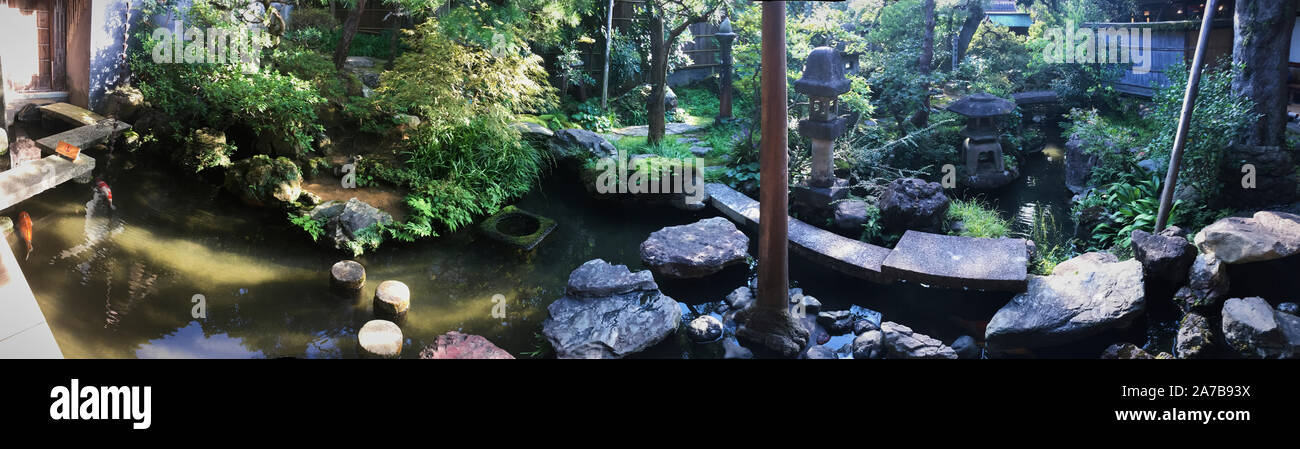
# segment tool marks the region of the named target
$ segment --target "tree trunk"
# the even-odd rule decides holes
[[[601,89],[601,107],[602,111],[608,111],[608,91],[611,44],[613,33],[612,29],[614,8],[614,0],[608,0],[607,19],[605,33],[605,47],[604,52]]]
[[[648,127],[647,142],[651,145],[658,145],[663,139],[665,135],[665,111],[667,56],[666,46],[664,40],[664,23],[662,15],[655,14],[650,18],[651,48],[651,76],[650,83],[652,87],[648,107]]]
[[[350,11],[343,25],[342,33],[334,54],[334,66],[341,69],[346,61],[349,51],[351,42],[357,32],[362,14],[364,11],[366,0],[355,0],[357,5]]]
[[[931,72],[931,67],[933,56],[933,43],[935,24],[935,0],[926,0],[924,4],[924,23],[925,31],[922,51],[918,61],[918,72],[925,81],[922,86],[925,91],[923,95],[922,105],[911,118],[912,125],[917,128],[923,128],[927,125],[930,109],[930,99],[928,78]]]
[[[970,0],[966,7],[968,14],[964,22],[958,35],[958,42],[954,50],[955,56],[955,65],[951,68],[954,70],[959,66],[965,55],[976,31],[982,21],[985,14],[982,8],[981,0]]]
[[[1255,102],[1255,112],[1264,115],[1261,119],[1249,127],[1243,135],[1242,143],[1257,146],[1285,146],[1288,95],[1287,88],[1289,48],[1296,15],[1293,0],[1242,0],[1237,3],[1234,21],[1234,42],[1233,55],[1234,63],[1244,65],[1243,71],[1233,82],[1232,89]]]

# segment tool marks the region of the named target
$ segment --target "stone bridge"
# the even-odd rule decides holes
[[[899,280],[940,287],[1019,292],[1025,290],[1027,283],[1028,252],[1026,240],[1006,238],[977,238],[942,235],[908,230],[893,250],[844,237],[790,217],[788,234],[791,252],[840,273],[878,283],[890,283]],[[713,206],[725,216],[752,231],[757,229],[760,203],[723,184],[711,183],[707,187]]]

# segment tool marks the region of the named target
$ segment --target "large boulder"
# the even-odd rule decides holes
[[[419,358],[424,359],[515,359],[512,355],[493,344],[482,336],[463,334],[456,331],[452,331],[437,337],[434,344],[423,349],[419,354]]]
[[[1226,297],[1229,291],[1230,281],[1225,264],[1212,253],[1205,253],[1195,257],[1187,275],[1188,284],[1176,292],[1173,299],[1182,311],[1189,312],[1194,310],[1205,311],[1214,311],[1219,309],[1219,302]]]
[[[1178,357],[1186,359],[1204,357],[1209,353],[1215,339],[1213,327],[1205,317],[1197,313],[1187,313],[1180,323],[1175,342],[1175,352]]]
[[[287,207],[297,201],[302,192],[302,183],[303,179],[298,167],[291,161],[283,157],[273,159],[264,155],[257,156],[232,163],[226,172],[224,186],[227,191],[237,196],[245,203],[261,207]]]
[[[887,358],[922,359],[957,359],[958,356],[955,351],[938,340],[928,336],[914,332],[909,327],[896,323],[887,321],[881,324],[881,331]]]
[[[722,217],[712,217],[692,224],[666,227],[654,232],[640,246],[640,256],[643,262],[655,272],[666,277],[682,279],[703,277],[717,272],[727,267],[744,263],[750,240],[729,220]]]
[[[355,198],[351,198],[348,202],[328,201],[313,208],[309,215],[315,222],[322,223],[326,234],[335,248],[349,253],[356,257],[368,250],[375,250],[383,239],[379,231],[381,225],[393,222],[391,215]]]
[[[1202,252],[1213,253],[1221,260],[1229,264],[1247,263],[1272,260],[1300,254],[1300,216],[1283,212],[1261,211],[1255,213],[1252,218],[1232,217],[1223,218],[1204,228],[1195,236],[1195,242]]]
[[[99,102],[96,113],[128,123],[134,122],[144,104],[144,98],[141,90],[129,85],[123,85],[105,93]]]
[[[1126,327],[1146,309],[1145,292],[1141,265],[1136,259],[1119,262],[1081,262],[1070,260],[1069,270],[1055,270],[1051,276],[1030,276],[1027,291],[1017,295],[996,313],[986,326],[986,347],[998,350],[1052,346],[1073,342],[1111,329]]]
[[[1292,356],[1292,349],[1277,319],[1275,311],[1264,299],[1257,297],[1232,298],[1225,301],[1222,311],[1222,329],[1225,341],[1230,349],[1245,357],[1252,358],[1287,358]]]
[[[928,182],[915,178],[900,178],[889,183],[877,204],[880,211],[881,226],[888,231],[902,232],[909,229],[935,232],[939,231],[944,223],[950,203],[949,199],[944,195],[942,186],[935,182]]]
[[[1131,235],[1132,248],[1136,259],[1141,262],[1147,279],[1161,283],[1167,286],[1176,287],[1186,279],[1190,267],[1197,254],[1195,247],[1181,234],[1181,230],[1176,227],[1169,227],[1156,235],[1142,230],[1134,230]]]
[[[632,273],[623,265],[612,265],[599,258],[586,263],[571,273],[565,295],[548,306],[550,316],[543,322],[543,332],[559,358],[621,358],[648,348],[660,342],[675,331],[681,318],[681,311],[676,301],[660,292],[648,271]]]
[[[552,153],[556,160],[572,168],[580,168],[587,160],[618,156],[616,147],[601,136],[593,132],[580,129],[563,129],[555,132],[549,144]]]

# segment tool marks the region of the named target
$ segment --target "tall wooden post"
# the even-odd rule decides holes
[[[761,113],[760,182],[760,212],[758,258],[757,305],[764,308],[784,310],[788,305],[788,165],[787,106],[785,1],[772,1],[762,3],[761,84],[762,109]]]
[[[788,298],[788,169],[786,51],[785,32],[785,1],[769,1],[762,4],[761,116],[762,140],[760,146],[760,202],[757,295],[754,304],[741,310],[735,319],[738,324],[736,331],[737,338],[748,343],[759,345],[783,357],[795,357],[806,349],[810,334],[799,316],[789,310]]]

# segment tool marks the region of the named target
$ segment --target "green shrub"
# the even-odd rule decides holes
[[[243,73],[238,65],[230,64],[159,64],[152,61],[153,48],[159,44],[146,29],[136,33],[140,43],[129,52],[128,61],[146,102],[173,118],[175,136],[154,136],[169,139],[173,142],[183,141],[189,130],[207,127],[223,130],[235,125],[246,126],[258,134],[284,135],[302,151],[309,149],[314,135],[322,130],[314,108],[325,100],[312,84],[291,74],[282,73],[266,65],[252,73]],[[213,4],[213,0],[196,0],[191,8],[183,13],[188,25],[225,29],[231,32],[242,31],[242,25],[230,21]],[[156,13],[160,10],[151,9],[145,12]]]
[[[308,214],[294,214],[292,213],[288,215],[290,223],[304,230],[311,237],[313,241],[318,241],[320,237],[325,234],[324,224],[323,220],[315,220]]]
[[[431,18],[416,28],[412,38],[407,41],[412,49],[396,59],[393,70],[386,72],[376,93],[382,106],[391,111],[413,114],[435,123],[465,123],[469,117],[486,114],[511,114],[533,112],[555,104],[555,91],[546,81],[547,74],[542,65],[542,58],[526,50],[526,42],[513,42],[519,51],[494,56],[492,51],[470,40],[459,39],[445,30],[437,18]]]
[[[964,228],[954,234],[968,237],[999,238],[1007,236],[1010,230],[1009,222],[999,214],[997,210],[991,208],[987,204],[975,199],[969,200],[954,199],[951,203],[947,212],[947,216],[950,221],[961,221]]]
[[[1198,90],[1198,94],[1189,127],[1179,175],[1179,185],[1190,185],[1205,201],[1217,197],[1221,186],[1219,175],[1227,149],[1241,134],[1245,128],[1261,117],[1253,111],[1254,104],[1250,99],[1232,90],[1232,79],[1242,68],[1234,65],[1225,59],[1203,71]],[[1148,119],[1154,131],[1146,147],[1167,165],[1182,107],[1188,72],[1187,66],[1180,62],[1167,67],[1165,71],[1171,82],[1169,86],[1158,91],[1154,98],[1154,106]]]
[[[407,222],[388,227],[389,235],[407,242],[416,238],[438,235],[438,230],[454,231],[472,223],[477,216],[494,213],[510,200],[530,191],[545,163],[544,153],[525,143],[506,115],[481,115],[469,119],[469,123],[431,124],[417,129],[407,142],[402,167],[376,167],[376,177],[407,188],[410,193],[406,199],[410,214]]]
[[[1134,164],[1134,156],[1128,151],[1133,148],[1143,148],[1150,139],[1150,134],[1144,122],[1104,116],[1100,115],[1097,109],[1076,109],[1071,110],[1065,118],[1071,122],[1067,127],[1066,134],[1080,140],[1083,152],[1098,157],[1100,165],[1092,170],[1088,184],[1099,186],[1115,182],[1139,169]]]
[[[1117,253],[1123,254],[1130,250],[1132,231],[1139,229],[1153,232],[1159,208],[1160,180],[1155,174],[1145,179],[1138,179],[1131,177],[1113,183],[1099,190],[1093,191],[1089,196],[1098,198],[1083,201],[1075,205],[1076,214],[1084,208],[1100,203],[1107,212],[1107,220],[1095,226],[1091,235],[1091,239],[1095,249],[1115,249]],[[1175,225],[1181,222],[1181,201],[1175,201],[1171,208],[1168,224]]]

